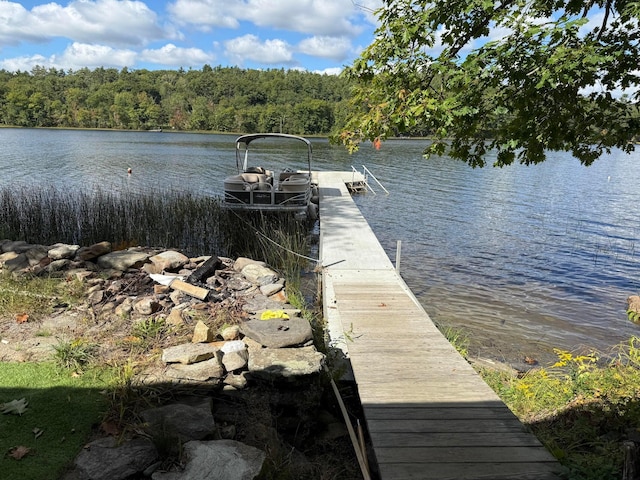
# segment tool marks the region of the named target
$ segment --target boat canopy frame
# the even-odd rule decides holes
[[[249,144],[255,140],[267,138],[282,138],[300,141],[304,143],[307,147],[308,154],[307,156],[308,172],[311,173],[311,168],[313,151],[311,142],[307,139],[296,135],[280,133],[257,133],[242,135],[236,139],[236,166],[239,173],[247,171],[248,165]]]

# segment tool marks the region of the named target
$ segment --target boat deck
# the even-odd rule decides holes
[[[322,271],[324,313],[329,329],[330,347],[346,357],[356,383],[375,457],[369,459],[373,476],[386,480],[421,479],[528,479],[549,480],[559,478],[560,466],[551,455],[521,423],[439,331],[398,274],[347,190],[345,183],[352,176],[352,172],[317,172],[320,204],[320,256]]]

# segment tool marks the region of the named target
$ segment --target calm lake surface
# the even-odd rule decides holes
[[[526,355],[545,361],[553,359],[553,347],[569,349],[588,347],[607,350],[640,330],[626,319],[626,297],[640,293],[640,185],[640,152],[629,155],[617,152],[602,158],[590,167],[583,167],[569,155],[555,154],[539,166],[474,169],[448,158],[422,159],[422,141],[396,140],[385,142],[379,151],[366,144],[353,156],[321,139],[313,139],[315,170],[348,170],[366,165],[391,193],[387,196],[373,184],[376,193],[356,196],[357,203],[393,261],[398,240],[402,241],[401,269],[403,277],[436,323],[464,328],[472,341],[472,353],[517,363]],[[0,187],[39,188],[50,185],[73,189],[99,188],[120,190],[186,189],[200,194],[220,195],[224,176],[235,173],[234,136],[178,133],[0,129]],[[264,163],[286,165],[286,161],[265,158]]]

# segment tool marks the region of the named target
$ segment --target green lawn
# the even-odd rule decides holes
[[[24,398],[29,403],[23,415],[11,414],[0,414],[0,471],[3,480],[50,480],[57,479],[86,443],[92,428],[99,424],[107,405],[107,397],[101,393],[113,384],[113,376],[107,371],[90,371],[80,376],[73,376],[71,370],[64,370],[52,363],[0,363],[0,405]],[[9,453],[16,447],[26,447],[28,452],[22,459],[15,459]]]

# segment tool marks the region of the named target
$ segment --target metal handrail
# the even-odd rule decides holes
[[[367,175],[367,174],[373,178],[379,186],[383,189],[386,194],[389,194],[389,192],[375,176],[365,165],[362,165],[363,169],[363,172],[367,172],[365,174],[365,179]]]
[[[367,189],[368,192],[369,190],[375,195],[377,194],[367,181],[367,177],[365,173],[360,173],[352,164],[351,168],[353,173],[362,175],[364,183]],[[355,184],[355,177],[352,177],[352,180]]]

